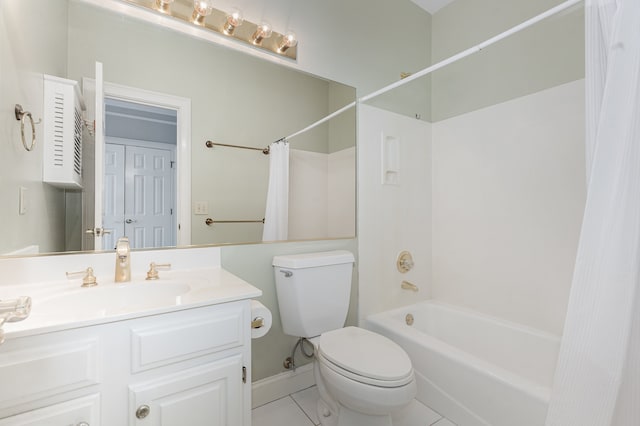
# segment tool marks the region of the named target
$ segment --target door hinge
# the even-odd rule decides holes
[[[173,208],[171,208],[170,211],[170,215],[173,215]]]
[[[247,371],[245,366],[243,366],[242,369],[242,382],[245,383],[246,383],[247,375]]]
[[[174,167],[175,161],[170,161],[170,168],[173,169]]]

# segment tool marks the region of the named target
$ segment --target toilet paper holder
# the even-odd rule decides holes
[[[263,327],[265,322],[263,317],[258,316],[251,321],[251,328],[254,329],[258,329]]]
[[[259,302],[255,300],[251,300],[251,310],[249,318],[250,320],[250,331],[252,339],[263,337],[265,335],[270,331],[272,324],[272,315],[268,308],[267,308]]]

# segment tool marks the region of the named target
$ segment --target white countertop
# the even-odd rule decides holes
[[[108,277],[97,275],[98,286],[81,288],[81,279],[65,280],[37,283],[2,286],[0,299],[8,299],[20,296],[30,296],[32,300],[31,315],[23,321],[4,324],[3,329],[7,339],[95,325],[105,323],[211,305],[259,297],[263,293],[259,289],[218,266],[205,268],[165,271],[160,271],[160,279],[148,282],[142,277],[133,277],[133,281],[126,283],[113,283],[113,276]]]

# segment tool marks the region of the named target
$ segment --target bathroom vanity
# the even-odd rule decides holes
[[[260,295],[261,291],[224,270],[207,256],[192,250],[167,250],[156,252],[133,252],[133,261],[140,264],[131,283],[115,284],[97,273],[98,287],[80,288],[81,280],[23,283],[17,290],[11,286],[0,286],[1,297],[19,290],[33,298],[32,314],[24,322],[4,324],[6,341],[0,348],[0,426],[15,425],[79,426],[112,425],[250,425],[251,312],[250,299]],[[146,262],[145,256],[166,256],[184,267],[162,272],[159,280],[145,281],[140,269]],[[96,271],[113,268],[113,254],[108,254],[108,264],[101,265],[100,255],[81,255],[97,264]],[[206,260],[207,266],[196,265],[198,256]]]

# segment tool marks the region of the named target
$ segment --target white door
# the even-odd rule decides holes
[[[103,194],[103,228],[110,232],[104,235],[102,249],[107,250],[115,249],[117,239],[125,235],[125,147],[124,145],[105,143]]]
[[[145,248],[171,246],[175,246],[175,236],[173,224],[174,203],[173,188],[172,152],[170,150],[132,146],[126,146],[125,153],[125,233],[129,238],[132,248]]]
[[[176,242],[175,230],[175,199],[173,158],[174,152],[170,149],[154,148],[112,143],[105,143],[105,176],[104,180],[103,225],[108,234],[104,235],[102,249],[107,250],[114,249],[117,239],[123,236],[129,237],[131,248],[145,248],[174,246]]]

